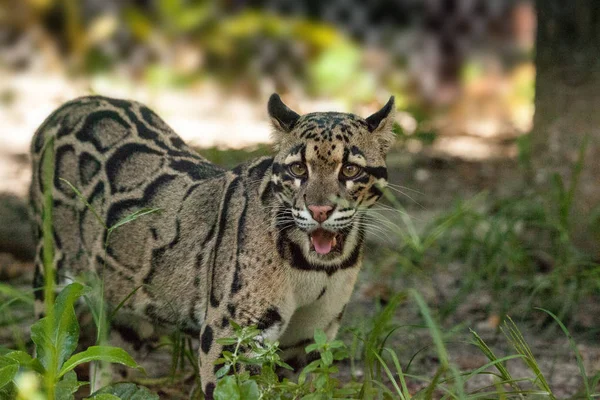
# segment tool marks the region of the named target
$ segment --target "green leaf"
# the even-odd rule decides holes
[[[294,368],[288,364],[283,361],[279,360],[275,362],[276,365],[285,369],[292,371],[294,371]]]
[[[315,329],[314,335],[314,339],[316,344],[321,345],[325,344],[327,341],[327,337],[323,330],[319,329]]]
[[[314,343],[305,347],[305,351],[307,354],[319,349],[321,345]]]
[[[214,400],[241,400],[241,396],[239,388],[236,380],[234,376],[227,376],[218,381],[217,385],[214,392]]]
[[[258,386],[256,381],[249,380],[242,383],[240,389],[240,394],[242,399],[247,400],[257,400],[260,398],[260,394]]]
[[[320,389],[325,387],[327,385],[328,381],[328,377],[324,374],[319,374],[316,378],[314,382],[315,386]]]
[[[302,397],[302,400],[322,400],[323,398],[321,394],[319,393],[311,393]]]
[[[27,353],[23,351],[12,351],[14,352],[6,353],[5,357],[13,360],[19,364],[22,367],[30,369],[41,374],[43,374],[45,370],[39,360],[33,358]]]
[[[139,386],[133,383],[117,383],[105,387],[92,394],[88,399],[101,400],[119,398],[117,399],[138,400],[159,400],[159,396],[143,386]],[[99,397],[103,395],[111,395],[114,397]]]
[[[9,384],[13,380],[19,369],[19,367],[16,363],[14,364],[5,366],[1,368],[0,369],[0,388],[1,388]]]
[[[215,375],[217,379],[221,378],[226,375],[229,371],[231,367],[231,365],[230,364],[226,364],[218,370],[215,374]]]
[[[333,355],[331,351],[327,350],[328,351],[324,351],[321,355],[321,357],[325,365],[331,365],[333,362]]]
[[[79,387],[83,386],[88,384],[88,382],[78,382],[75,372],[71,372],[65,375],[63,379],[58,382],[55,386],[55,392],[56,400],[70,400],[74,399],[74,394],[78,391]]]
[[[65,363],[59,374],[59,377],[74,369],[77,365],[92,361],[103,361],[113,363],[117,363],[125,365],[131,368],[135,368],[139,370],[143,371],[143,368],[137,364],[127,352],[121,348],[108,346],[92,346],[84,351],[74,355],[68,360]]]
[[[0,356],[0,368],[2,368],[6,366],[14,365],[18,365],[18,362],[11,358],[4,356]]]
[[[104,393],[93,397],[94,399],[95,400],[121,400],[120,398],[114,395],[106,393]]]
[[[13,381],[8,383],[8,384],[2,387],[0,387],[0,399],[13,399],[17,398],[17,390],[16,386]]]
[[[48,317],[43,318],[33,325],[31,329],[31,336],[32,340],[36,345],[37,357],[46,369],[53,363],[56,370],[60,368],[65,360],[70,356],[75,349],[77,345],[79,337],[79,326],[74,309],[74,302],[88,289],[78,283],[71,283],[62,290],[56,299],[54,307],[54,320],[50,321]],[[56,353],[56,358],[51,357]]]

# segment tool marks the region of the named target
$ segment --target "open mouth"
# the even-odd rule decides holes
[[[318,228],[309,234],[311,246],[318,254],[324,255],[328,254],[333,251],[336,252],[341,252],[343,244],[343,236],[339,233],[333,232]]]

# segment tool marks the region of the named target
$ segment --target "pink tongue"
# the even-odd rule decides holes
[[[327,254],[331,251],[333,244],[335,234],[321,229],[317,229],[311,233],[311,240],[316,252],[323,255]]]

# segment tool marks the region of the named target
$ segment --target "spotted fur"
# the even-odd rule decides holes
[[[318,327],[334,338],[345,306],[351,294],[363,256],[364,231],[361,225],[363,210],[377,201],[386,182],[385,154],[392,141],[393,99],[379,112],[366,119],[344,113],[314,113],[300,116],[285,106],[276,94],[269,100],[269,113],[274,125],[278,151],[274,157],[259,158],[228,171],[213,165],[189,148],[155,113],[140,103],[95,96],[76,99],[60,107],[39,128],[32,141],[33,178],[31,188],[31,204],[37,218],[39,238],[35,286],[43,284],[41,261],[42,160],[49,139],[54,137],[55,179],[53,183],[55,263],[60,279],[79,276],[90,270],[104,275],[107,299],[114,305],[135,291],[120,313],[142,316],[156,324],[176,327],[198,335],[200,342],[201,379],[208,399],[215,388],[214,363],[224,349],[215,340],[232,334],[229,319],[243,325],[256,324],[262,333],[256,340],[280,340],[286,358],[302,365],[303,348]],[[310,234],[317,228],[334,232],[339,241],[329,254],[319,255],[311,247]],[[109,237],[106,229],[137,210],[150,207],[162,210],[119,227]],[[312,205],[326,205],[334,211],[320,225],[307,208]],[[77,188],[102,220],[102,224],[61,178]],[[361,174],[349,179],[339,173],[345,164],[356,165]],[[308,171],[304,177],[292,176],[290,164],[301,163]]]

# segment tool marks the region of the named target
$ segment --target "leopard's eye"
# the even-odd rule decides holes
[[[298,178],[302,178],[306,176],[307,172],[307,168],[306,167],[303,163],[298,162],[291,164],[288,168],[292,175]]]
[[[358,166],[354,164],[347,164],[342,167],[342,168],[341,172],[344,178],[354,178],[358,176],[362,171],[362,169]]]

